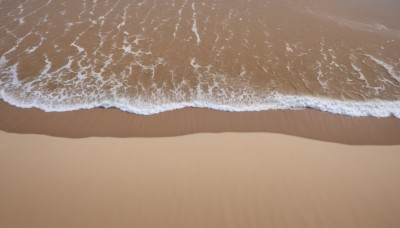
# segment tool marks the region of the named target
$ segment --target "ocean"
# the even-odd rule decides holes
[[[256,111],[276,109],[297,109],[312,108],[333,113],[355,116],[369,116],[384,117],[393,115],[400,119],[400,22],[400,1],[394,0],[191,0],[0,0],[0,99],[18,107],[29,108],[34,107],[49,111],[67,111],[100,107],[114,107],[128,112],[148,115],[188,107],[208,108],[226,111]]]

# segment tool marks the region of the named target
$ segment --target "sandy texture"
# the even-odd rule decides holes
[[[274,111],[230,113],[206,109],[199,109],[189,108],[148,116],[129,114],[116,109],[96,109],[57,113],[47,113],[37,109],[20,109],[0,101],[0,130],[15,133],[27,133],[76,138],[96,136],[117,137],[158,137],[173,136],[197,133],[236,132],[266,132],[281,133],[326,141],[348,144],[377,145],[400,145],[400,119],[392,118],[356,118],[348,116],[330,114],[314,110],[288,111],[290,110]]]
[[[152,227],[190,228],[279,227],[331,227],[374,228],[378,227],[393,228],[400,226],[400,165],[400,146],[349,146],[322,142],[281,135],[264,133],[234,134],[199,134],[181,137],[166,138],[118,139],[103,138],[77,139],[64,139],[45,136],[0,133],[0,227],[15,228],[61,228],[66,227],[83,228],[136,227],[141,228]]]

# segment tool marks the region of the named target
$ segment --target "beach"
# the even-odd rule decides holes
[[[19,227],[60,227],[219,227],[394,227],[399,227],[400,199],[399,195],[400,187],[398,162],[400,158],[399,118],[356,118],[310,110],[245,113],[234,113],[195,109],[188,109],[147,116],[129,114],[116,109],[96,109],[57,113],[47,113],[37,109],[20,109],[1,102],[0,117],[0,227]],[[268,129],[272,131],[287,134],[269,133]]]
[[[372,227],[398,227],[400,223],[398,215],[400,211],[399,146],[350,146],[270,133],[244,133],[198,134],[176,137],[150,138],[102,138],[72,139],[26,134],[19,134],[0,132],[0,227],[54,228],[73,227],[79,228],[96,227],[152,227],[202,227],[228,228],[237,227]]]
[[[272,110],[256,112],[225,112],[208,109],[188,108],[166,112],[155,115],[137,115],[121,111],[113,108],[107,109],[102,108],[65,112],[45,112],[39,109],[23,109],[12,106],[0,101],[0,130],[12,133],[33,134],[39,134],[60,137],[74,138],[101,137],[160,137],[177,136],[198,133],[245,132],[263,132],[278,133],[331,142],[353,145],[400,145],[400,120],[395,117],[382,118],[368,117],[354,117],[342,115],[337,115],[312,109],[300,110]]]
[[[275,228],[400,228],[400,16],[400,2],[393,0],[203,0],[85,0],[79,1],[57,0],[0,0],[0,228],[240,228],[266,227]]]

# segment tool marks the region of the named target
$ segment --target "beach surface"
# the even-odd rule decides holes
[[[372,227],[398,227],[400,208],[400,174],[399,118],[358,118],[321,112],[315,110],[248,112],[234,113],[203,109],[185,109],[147,116],[129,114],[116,109],[96,109],[57,113],[47,113],[37,109],[21,109],[0,102],[0,227],[16,228],[111,227],[169,227],[173,228],[234,227]]]
[[[400,146],[350,146],[311,140],[277,134],[254,133],[197,134],[178,137],[150,138],[129,138],[123,139],[105,138],[69,139],[37,135],[25,135],[0,132],[0,227],[14,228],[54,228],[73,227],[78,228],[141,227],[201,228],[208,227],[222,228],[227,227],[351,227],[374,228],[378,227],[393,228],[400,226],[400,183],[399,175]]]
[[[259,0],[255,1],[209,0],[104,0],[100,1],[34,0],[29,1],[0,0],[0,228],[181,228],[289,227],[322,228],[400,228],[400,17],[400,0]]]
[[[257,112],[225,112],[208,109],[188,108],[148,116],[132,114],[115,109],[108,109],[100,108],[67,112],[54,112],[50,113],[37,109],[24,109],[18,108],[0,101],[0,130],[12,133],[37,134],[70,138],[101,137],[160,137],[177,136],[198,133],[245,132],[265,132],[278,133],[331,142],[354,145],[400,145],[400,119],[393,117],[384,118],[364,117],[353,117],[328,113],[310,109],[304,110],[273,110]]]

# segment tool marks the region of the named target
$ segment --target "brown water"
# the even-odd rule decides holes
[[[376,116],[400,115],[400,13],[400,2],[395,0],[315,0],[246,0],[207,0],[203,1],[185,0],[144,0],[140,1],[120,0],[32,0],[28,1],[2,0],[0,4],[0,98],[20,107],[37,107],[50,111],[63,111],[101,106],[118,108],[135,113],[148,114],[189,106],[210,108],[233,111],[248,111],[272,109],[294,109],[310,107],[332,112],[357,116],[371,115]]]

